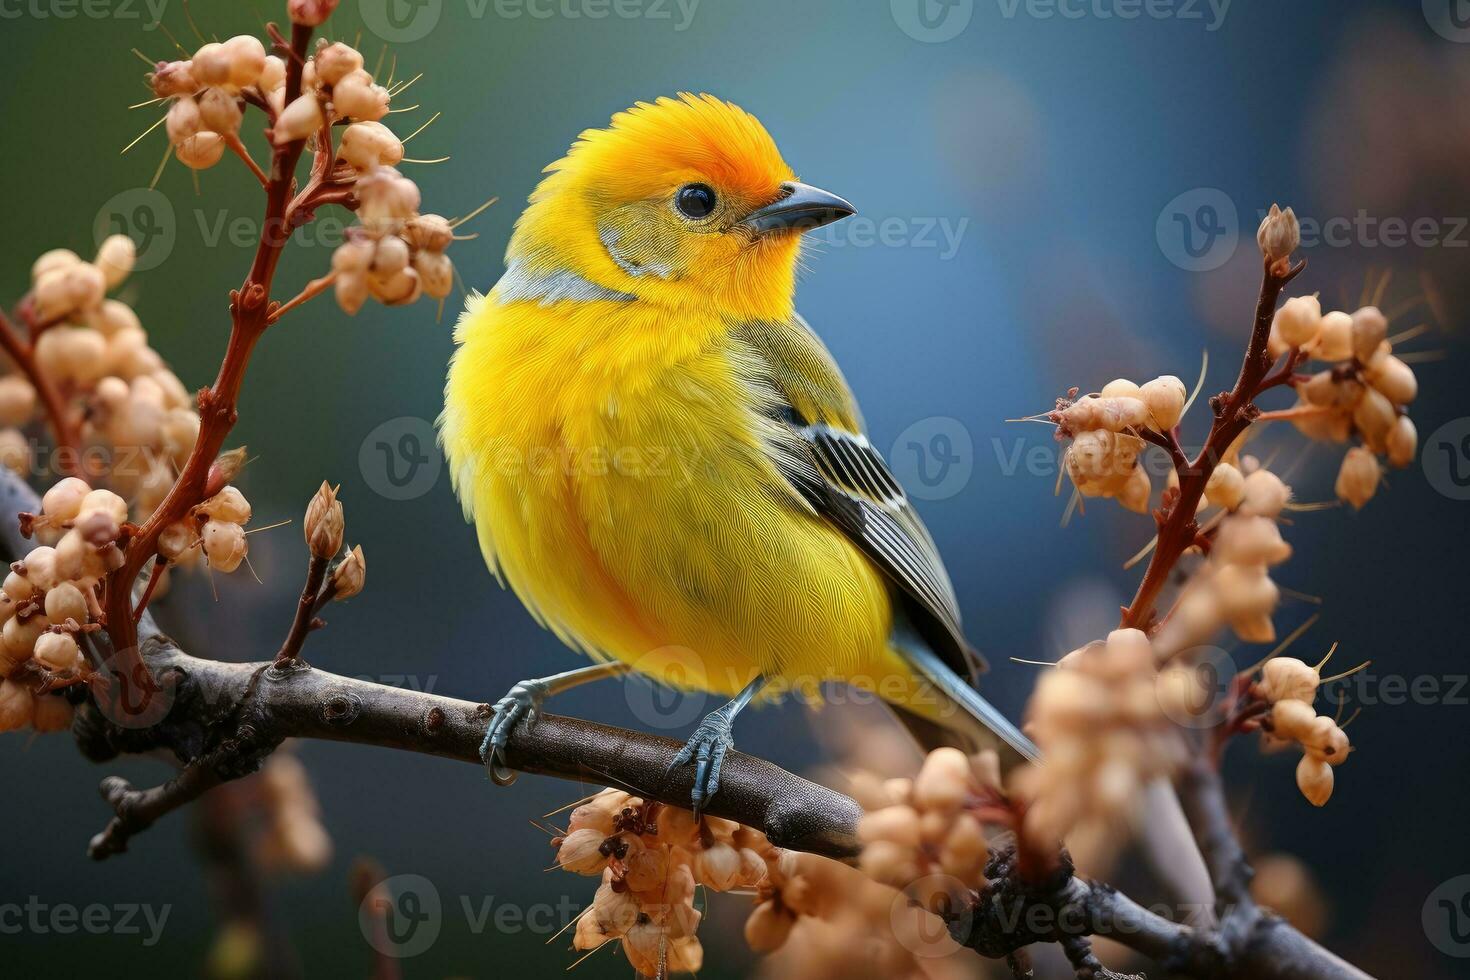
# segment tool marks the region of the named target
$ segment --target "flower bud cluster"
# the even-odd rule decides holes
[[[1167,434],[1179,424],[1186,402],[1186,391],[1181,379],[1171,375],[1159,377],[1140,385],[1126,379],[1112,380],[1099,394],[1060,402],[1050,416],[1058,426],[1058,439],[1072,439],[1065,458],[1067,473],[1083,497],[1114,497],[1126,508],[1140,513],[1147,512],[1151,491],[1150,479],[1138,459],[1146,441],[1136,433],[1147,430]]]
[[[96,606],[95,587],[102,577],[122,563],[123,555],[116,543],[127,515],[127,503],[112,490],[93,489],[79,479],[69,477],[50,489],[43,498],[43,514],[33,517],[33,523],[56,531],[56,546],[40,544],[13,565],[0,588],[0,704],[0,732],[30,726],[45,731],[67,726],[71,709],[66,701],[49,691],[86,676],[92,672],[78,641]]]
[[[392,168],[379,165],[358,179],[361,225],[349,229],[349,238],[333,253],[332,266],[336,276],[335,293],[339,306],[350,315],[357,312],[369,297],[385,305],[406,305],[425,295],[438,300],[450,294],[455,273],[445,250],[454,237],[449,221],[438,214],[418,215],[419,194],[415,185]]]
[[[1348,737],[1332,717],[1317,714],[1313,706],[1320,681],[1321,664],[1314,667],[1294,658],[1278,657],[1267,661],[1263,667],[1261,679],[1254,685],[1253,692],[1272,707],[1261,724],[1276,743],[1297,743],[1304,753],[1296,769],[1296,782],[1302,794],[1315,806],[1323,806],[1331,796],[1334,786],[1334,768],[1345,761],[1352,750]]]
[[[1280,601],[1280,590],[1270,576],[1270,569],[1288,560],[1293,550],[1280,534],[1279,517],[1291,499],[1291,489],[1275,474],[1261,466],[1255,458],[1247,455],[1235,462],[1221,461],[1212,473],[1205,490],[1205,500],[1226,512],[1210,536],[1209,558],[1195,571],[1159,634],[1158,645],[1165,652],[1178,651],[1205,640],[1228,625],[1243,642],[1268,644],[1277,638],[1273,618]]]
[[[1343,444],[1355,436],[1362,444],[1347,451],[1336,482],[1337,497],[1360,509],[1377,492],[1383,469],[1378,457],[1385,456],[1392,467],[1410,466],[1417,453],[1419,436],[1406,408],[1417,396],[1418,384],[1413,368],[1393,354],[1386,316],[1375,306],[1365,306],[1350,314],[1339,311],[1323,313],[1315,295],[1290,298],[1274,315],[1270,347],[1273,355],[1298,350],[1329,366],[1300,379],[1294,385],[1299,400],[1288,413],[1294,424],[1305,436],[1320,441]]]
[[[177,159],[192,170],[208,169],[220,161],[230,140],[237,140],[247,97],[268,103],[277,113],[283,106],[287,67],[281,58],[267,54],[264,44],[252,35],[238,35],[221,42],[205,42],[188,61],[160,62],[148,79],[156,97],[171,101],[164,124]]]
[[[1075,845],[1105,847],[1107,841],[1117,839],[1118,824],[1134,817],[1145,786],[1155,778],[1170,775],[1186,758],[1174,719],[1181,717],[1194,693],[1192,672],[1176,667],[1157,670],[1157,655],[1148,637],[1138,629],[1117,629],[1105,638],[1073,651],[1042,676],[1028,706],[1026,730],[1040,748],[1043,762],[1019,772],[1018,792],[1029,801],[1024,824],[1025,835],[1038,846],[1053,845],[1065,837]]]
[[[695,933],[703,914],[693,906],[696,884],[715,891],[757,887],[768,875],[768,862],[779,854],[759,833],[732,822],[633,797],[623,792],[608,788],[573,810],[566,835],[553,839],[559,866],[575,873],[602,877],[590,910],[579,919],[573,944],[577,950],[591,950],[611,940],[618,940],[632,967],[643,976],[659,976],[661,963],[667,972],[697,972],[703,964],[703,950]]]
[[[192,508],[187,518],[164,529],[158,543],[160,556],[171,563],[186,562],[190,555],[202,550],[211,569],[225,573],[233,572],[244,562],[248,554],[248,538],[244,526],[252,517],[251,505],[241,492],[232,485],[227,485],[214,495]]]
[[[72,252],[61,248],[43,254],[32,266],[33,316],[43,328],[34,345],[35,370],[67,396],[65,409],[81,415],[82,450],[96,449],[115,460],[108,477],[112,488],[132,501],[132,520],[145,520],[165,497],[197,440],[200,422],[187,389],[149,344],[148,336],[134,311],[124,302],[106,297],[106,291],[122,284],[136,260],[132,241],[118,234],[104,240],[93,262],[85,262]],[[6,449],[6,463],[21,463],[28,473],[30,460],[13,457],[8,448],[27,445],[16,428],[35,419],[39,403],[32,383],[17,373],[0,378],[0,427],[0,446]],[[42,542],[54,543],[59,534],[40,524]]]
[[[875,881],[906,892],[919,906],[940,915],[954,908],[956,885],[971,889],[984,886],[983,871],[990,852],[982,821],[983,809],[1000,801],[998,760],[994,752],[984,752],[972,758],[955,748],[940,748],[929,753],[915,779],[891,779],[881,784],[854,787],[860,801],[868,810],[859,823],[858,834],[863,846],[858,866]]]

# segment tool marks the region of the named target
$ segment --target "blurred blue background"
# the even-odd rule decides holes
[[[1447,467],[1467,429],[1465,322],[1470,34],[1449,17],[1453,0],[1192,3],[880,2],[497,0],[346,0],[329,31],[421,79],[393,104],[422,107],[389,118],[400,135],[444,113],[410,144],[410,156],[451,160],[404,168],[423,188],[425,209],[457,216],[498,195],[450,252],[468,288],[492,286],[512,223],[541,170],[579,133],[635,101],[686,90],[715,92],[760,116],[802,178],[849,197],[861,215],[813,235],[798,305],[844,366],[877,444],[889,450],[946,555],[972,638],[994,663],[986,694],[1017,716],[1036,671],[1006,658],[1050,659],[1109,628],[1137,577],[1120,566],[1152,533],[1147,519],[1097,504],[1064,527],[1049,429],[1003,421],[1045,410],[1073,384],[1092,391],[1112,377],[1197,376],[1202,351],[1212,354],[1207,393],[1230,385],[1249,325],[1260,267],[1251,236],[1262,210],[1279,200],[1306,218],[1309,268],[1297,285],[1349,310],[1383,275],[1395,330],[1429,322],[1434,330],[1405,348],[1446,354],[1417,366],[1423,394],[1413,408],[1427,464],[1390,475],[1388,489],[1361,514],[1338,509],[1296,515],[1282,584],[1325,600],[1308,651],[1341,641],[1337,664],[1373,659],[1373,677],[1436,678],[1442,694],[1396,705],[1377,679],[1362,686],[1353,755],[1327,808],[1314,811],[1295,789],[1290,762],[1235,745],[1228,769],[1253,852],[1291,851],[1312,868],[1331,910],[1323,941],[1375,974],[1432,978],[1466,975],[1425,933],[1420,910],[1438,884],[1470,870],[1463,820],[1468,762],[1463,553],[1470,507]],[[341,482],[350,539],[368,554],[368,589],[309,642],[309,659],[336,671],[491,701],[517,679],[579,663],[491,581],[433,452],[407,495],[394,490],[377,444],[411,434],[429,451],[458,299],[438,317],[432,304],[346,316],[322,299],[275,327],[254,358],[235,437],[255,458],[242,482],[261,525],[298,516],[319,481]],[[60,245],[90,254],[96,228],[121,227],[144,243],[141,271],[125,287],[157,346],[191,387],[211,381],[228,330],[225,295],[248,266],[259,194],[232,160],[195,177],[173,162],[146,191],[166,144],[160,131],[118,155],[154,119],[135,49],[152,61],[196,45],[189,15],[207,36],[258,31],[277,4],[99,2],[90,12],[56,0],[3,7],[5,248],[0,298],[20,297],[34,255]],[[542,929],[479,927],[463,908],[581,907],[594,883],[553,872],[545,835],[527,822],[582,795],[575,785],[528,777],[506,791],[465,765],[338,745],[302,745],[336,852],[325,873],[270,883],[270,914],[310,976],[364,976],[370,966],[345,878],[356,854],[432,881],[447,909],[439,942],[403,966],[410,977],[558,974],[574,956]],[[163,940],[27,929],[4,936],[2,971],[15,977],[106,966],[114,976],[199,973],[215,934],[210,899],[191,845],[190,814],[174,814],[107,864],[89,864],[84,845],[107,816],[94,787],[106,772],[155,783],[166,771],[148,759],[89,767],[64,737],[10,737],[0,741],[0,778],[12,828],[0,853],[0,902],[169,905]],[[182,587],[163,616],[189,645],[223,659],[257,659],[274,651],[290,620],[304,557],[295,525],[251,539],[259,584],[245,575]],[[745,717],[739,747],[800,771],[824,760],[809,713],[789,706]],[[739,935],[744,899],[714,897],[704,929],[707,977],[743,976],[757,968]],[[1280,463],[1306,502],[1330,499],[1337,454],[1287,439]],[[645,728],[615,685],[585,688],[555,702],[557,712]],[[324,272],[336,238],[308,229],[284,262],[287,287]],[[621,957],[603,952],[576,968],[584,978],[630,974]],[[1299,600],[1282,610],[1288,626],[1314,610]]]

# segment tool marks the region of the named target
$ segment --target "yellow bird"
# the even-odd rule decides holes
[[[982,663],[964,639],[955,595],[933,541],[863,428],[856,402],[832,357],[792,304],[802,232],[855,213],[845,199],[798,181],[759,120],[713,96],[684,94],[617,113],[607,129],[585,131],[534,191],[508,245],[505,273],[487,296],[471,296],[457,328],[439,431],[456,489],[492,570],[546,627],[599,662],[593,666],[518,684],[497,705],[481,752],[496,781],[509,781],[501,754],[517,721],[534,724],[545,696],[595,678],[634,669],[668,685],[734,697],[706,717],[675,762],[696,765],[692,805],[699,810],[716,791],[734,717],[751,699],[833,680],[863,686],[890,703],[923,743],[997,747],[1009,760],[1035,753],[1029,742],[973,689]]]

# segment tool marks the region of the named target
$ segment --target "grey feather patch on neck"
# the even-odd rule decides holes
[[[651,276],[663,279],[673,278],[673,271],[670,266],[659,264],[641,264],[631,259],[626,250],[620,247],[620,233],[615,229],[603,225],[599,230],[599,239],[610,256],[626,274],[634,277]]]
[[[563,300],[631,302],[637,300],[634,295],[602,287],[588,280],[570,269],[563,269],[542,273],[532,273],[522,259],[514,259],[497,284],[497,299],[501,304],[522,301],[538,301],[543,305]]]

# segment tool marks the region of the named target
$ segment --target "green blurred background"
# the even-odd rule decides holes
[[[1339,510],[1298,515],[1285,585],[1327,599],[1310,650],[1341,639],[1344,666],[1373,658],[1375,679],[1356,691],[1355,753],[1328,808],[1315,812],[1296,793],[1289,763],[1237,745],[1229,767],[1253,849],[1294,851],[1314,869],[1332,910],[1324,941],[1372,971],[1392,976],[1461,977],[1470,946],[1434,944],[1420,913],[1435,887],[1470,870],[1463,826],[1469,709],[1447,693],[1466,672],[1464,642],[1465,447],[1464,323],[1470,46],[1450,0],[1169,3],[1128,18],[1126,1],[1053,6],[988,0],[825,1],[346,0],[329,30],[419,81],[393,104],[421,108],[389,117],[401,135],[444,113],[410,144],[410,155],[448,163],[406,166],[431,210],[455,216],[499,196],[450,252],[469,288],[493,285],[510,227],[539,173],[581,131],[635,101],[687,89],[715,92],[760,115],[801,177],[854,200],[861,216],[817,234],[798,302],[849,374],[876,440],[911,486],[947,557],[973,639],[997,664],[986,693],[1018,715],[1034,674],[1007,657],[1050,658],[1105,630],[1134,579],[1118,567],[1151,533],[1146,521],[1101,505],[1061,530],[1054,466],[1015,465],[1031,449],[1054,452],[1044,430],[1002,421],[1045,409],[1066,387],[1169,372],[1193,379],[1203,348],[1213,353],[1210,391],[1229,384],[1248,325],[1258,268],[1251,236],[1259,211],[1278,199],[1323,226],[1301,286],[1350,309],[1370,279],[1392,270],[1388,305],[1419,300],[1394,326],[1435,325],[1416,349],[1448,352],[1418,369],[1424,393],[1414,409],[1427,462],[1399,474],[1361,516]],[[243,481],[260,525],[297,517],[321,479],[342,483],[350,538],[368,553],[369,589],[310,641],[309,659],[336,671],[491,701],[519,678],[577,663],[489,579],[431,445],[458,298],[439,317],[431,303],[346,317],[324,298],[274,327],[254,358],[235,436],[256,457]],[[155,120],[139,60],[178,57],[173,38],[253,32],[280,13],[273,3],[0,0],[5,263],[0,263],[0,299],[20,297],[33,256],[58,245],[90,253],[97,230],[123,230],[142,243],[141,270],[125,286],[158,348],[191,387],[211,380],[227,335],[226,294],[248,267],[260,195],[232,159],[195,178],[175,162],[147,189],[166,146],[161,130],[118,152]],[[578,786],[529,778],[504,791],[467,766],[336,745],[302,746],[336,850],[328,871],[269,883],[271,925],[308,976],[366,976],[370,961],[345,880],[356,854],[430,881],[444,908],[438,942],[402,965],[408,977],[556,975],[575,958],[546,928],[505,922],[561,923],[592,896],[593,882],[543,870],[552,854],[530,820],[581,795]],[[11,827],[0,853],[0,902],[168,906],[163,939],[27,928],[2,933],[0,972],[16,977],[104,968],[116,977],[199,973],[216,931],[187,813],[172,815],[111,862],[88,864],[84,845],[107,816],[94,788],[105,771],[156,783],[166,770],[148,759],[89,767],[62,737],[10,737],[0,741],[0,780]],[[273,652],[290,619],[304,556],[295,526],[252,538],[259,585],[246,574],[183,586],[162,615],[188,645],[223,659],[255,659]],[[827,757],[814,728],[838,723],[786,706],[743,719],[740,747],[802,770]],[[743,976],[757,968],[739,936],[744,900],[714,897],[704,929],[707,977]],[[280,294],[326,270],[341,215],[303,232],[284,263]],[[648,729],[639,698],[605,686],[568,695],[554,710]],[[1330,498],[1335,456],[1320,449],[1291,466],[1302,499]],[[1433,677],[1444,694],[1394,705],[1381,680]],[[580,977],[628,975],[626,962],[607,951],[577,967]],[[921,448],[951,436],[952,468],[933,481]],[[1394,245],[1391,223],[1425,219],[1433,234]],[[420,456],[406,490],[389,479]],[[1313,610],[1299,601],[1282,612],[1289,623]]]

